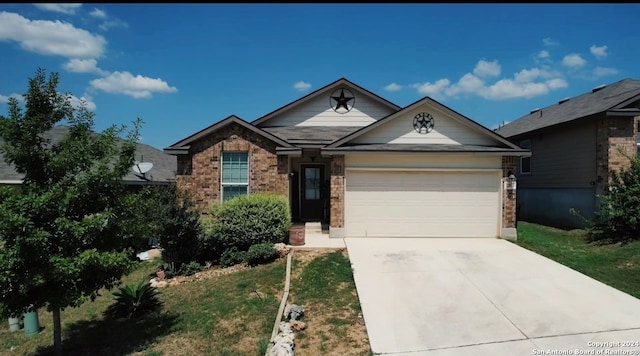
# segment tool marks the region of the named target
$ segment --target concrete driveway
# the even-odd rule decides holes
[[[346,244],[354,273],[354,277],[372,350],[376,354],[413,355],[605,355],[640,355],[640,300],[505,240],[454,238],[431,239],[403,238],[345,238]],[[630,353],[614,353],[619,350]]]

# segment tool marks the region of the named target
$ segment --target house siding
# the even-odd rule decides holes
[[[465,125],[441,111],[435,108],[424,106],[407,112],[403,117],[396,118],[354,139],[353,142],[359,144],[391,143],[392,144],[458,144],[492,146],[497,144],[497,141],[492,140],[485,134],[479,132]],[[434,127],[432,131],[426,134],[422,134],[415,131],[413,122],[414,116],[421,112],[428,112],[434,117]]]
[[[394,112],[389,107],[385,106],[362,93],[351,88],[344,88],[351,91],[355,97],[355,102],[352,110],[347,113],[343,114],[336,113],[331,107],[330,97],[331,93],[324,94],[310,100],[276,117],[270,119],[261,126],[344,126],[363,127],[372,123],[379,119],[388,115]]]
[[[249,193],[266,192],[288,196],[289,189],[288,172],[289,162],[287,156],[276,156],[276,149],[277,144],[256,133],[236,124],[230,125],[195,142],[191,146],[189,155],[178,156],[178,173],[176,177],[176,183],[179,188],[189,194],[198,208],[205,212],[212,203],[221,201],[220,183],[221,151],[243,151],[248,152],[249,169]]]
[[[519,144],[527,138],[531,140],[531,174],[521,174],[518,166],[518,187],[523,188],[588,188],[593,187],[597,179],[596,172],[596,124],[592,122],[578,126],[568,126],[552,132],[548,131],[540,134],[522,138],[513,143]]]
[[[611,178],[611,171],[621,169],[628,166],[629,162],[625,155],[636,155],[637,125],[635,118],[621,117],[608,117],[602,116],[592,121],[578,125],[566,126],[555,131],[531,136],[531,175],[520,174],[518,178],[517,209],[518,219],[564,228],[581,228],[585,227],[583,218],[592,218],[597,204],[597,195],[602,193]],[[581,217],[573,215],[571,210],[577,211]]]

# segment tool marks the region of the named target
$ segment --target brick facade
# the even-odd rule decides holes
[[[503,190],[502,205],[502,228],[516,228],[516,192],[511,193],[506,189]],[[502,176],[506,179],[509,175],[510,172],[515,174],[519,157],[513,156],[502,156]]]
[[[623,117],[606,117],[597,121],[596,146],[596,164],[597,186],[601,191],[609,182],[611,178],[611,171],[624,169],[629,166],[629,160],[625,155],[635,156],[637,148],[637,124],[635,118]]]
[[[189,155],[178,155],[178,171],[176,177],[177,186],[189,194],[198,208],[205,211],[212,202],[221,202],[220,175],[222,151],[245,151],[249,153],[249,192],[270,192],[288,196],[289,189],[288,168],[288,156],[276,156],[276,148],[277,144],[254,132],[234,123],[195,142],[191,146]]]
[[[335,228],[343,228],[344,226],[344,169],[345,159],[344,155],[335,155],[331,157],[330,175],[331,173],[330,184],[330,227]]]

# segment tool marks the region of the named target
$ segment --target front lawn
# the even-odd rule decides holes
[[[516,244],[540,254],[573,269],[633,296],[640,299],[640,241],[626,244],[604,245],[590,244],[585,241],[585,233],[581,230],[574,230],[568,231],[525,222],[518,222],[518,238]]]
[[[272,263],[251,268],[240,265],[225,269],[205,271],[187,278],[183,282],[159,289],[164,306],[159,313],[134,320],[105,318],[102,313],[113,301],[112,291],[105,291],[93,302],[87,302],[77,308],[67,308],[62,314],[63,340],[66,356],[75,355],[110,356],[115,355],[159,356],[180,355],[265,355],[284,288],[286,264],[286,257]],[[293,256],[289,303],[304,304],[307,328],[295,335],[296,351],[308,355],[334,354],[347,355],[370,355],[371,352],[346,250],[334,251],[296,251]],[[53,352],[51,313],[40,309],[39,320],[43,330],[33,337],[27,337],[23,331],[9,332],[6,318],[0,332],[0,355],[49,355]],[[150,279],[161,260],[141,263],[138,268],[122,280],[127,284]]]

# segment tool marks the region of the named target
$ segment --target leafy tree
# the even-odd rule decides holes
[[[112,288],[119,284],[121,277],[129,271],[133,263],[130,236],[121,222],[127,219],[126,190],[122,179],[133,164],[136,144],[141,120],[134,121],[134,129],[127,132],[125,138],[121,138],[127,128],[112,126],[101,133],[93,132],[94,115],[84,107],[72,108],[69,95],[61,95],[57,90],[60,75],[51,72],[48,79],[44,69],[39,68],[34,77],[29,79],[27,92],[24,96],[24,109],[14,97],[8,101],[8,117],[0,116],[0,136],[5,142],[0,149],[6,162],[13,165],[18,173],[25,174],[20,190],[3,189],[0,196],[0,297],[8,313],[20,314],[30,305],[35,308],[47,307],[53,315],[55,354],[62,355],[60,311],[67,307],[74,307],[96,298],[101,288]],[[69,134],[58,143],[50,141],[46,133],[61,121],[69,125]]]
[[[584,219],[587,224],[588,239],[592,242],[611,243],[625,242],[640,239],[640,159],[622,152],[619,152],[630,160],[630,165],[623,169],[611,172],[611,180],[599,198],[596,210],[592,219]],[[578,212],[571,210],[574,215],[580,216]]]
[[[155,198],[156,206],[160,209],[156,209],[157,219],[159,226],[158,234],[161,246],[163,247],[163,257],[169,264],[170,271],[176,274],[186,270],[181,267],[186,264],[200,260],[202,253],[202,245],[201,241],[202,229],[200,222],[200,213],[195,207],[188,195],[183,192],[174,184],[156,192]]]

